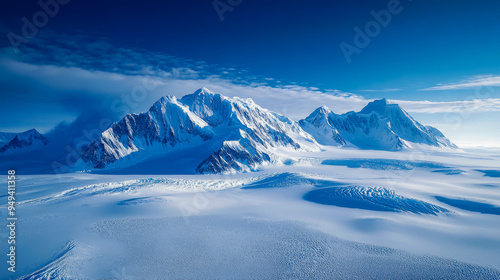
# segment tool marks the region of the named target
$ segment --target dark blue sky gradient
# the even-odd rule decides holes
[[[74,0],[62,7],[60,13],[48,24],[55,32],[68,33],[80,32],[93,37],[109,39],[114,44],[162,52],[181,57],[248,69],[253,73],[322,88],[333,88],[354,92],[365,89],[404,88],[409,90],[389,93],[394,98],[404,96],[412,98],[411,91],[415,85],[428,85],[455,80],[466,76],[499,73],[500,57],[500,22],[498,13],[500,6],[499,1],[401,1],[402,13],[393,16],[390,24],[381,31],[361,53],[352,55],[352,63],[348,64],[339,48],[340,42],[353,43],[354,27],[364,28],[365,24],[373,19],[369,11],[385,9],[388,1],[254,1],[245,0],[231,12],[224,13],[224,21],[220,21],[211,1],[91,1]],[[19,30],[21,25],[20,17],[33,15],[39,8],[35,1],[18,1],[4,1],[1,16],[6,28],[12,31]],[[415,98],[421,99],[448,100],[453,93],[441,92],[438,99],[433,92],[426,92]],[[364,93],[368,96],[376,94]]]
[[[297,85],[316,88],[331,95],[355,96],[354,109],[367,99],[384,98],[402,101],[414,101],[411,113],[420,121],[436,126],[456,141],[477,143],[485,139],[484,145],[497,144],[500,130],[492,115],[500,117],[500,2],[492,0],[474,1],[443,1],[400,0],[402,11],[391,16],[391,21],[358,53],[352,55],[349,64],[339,46],[343,42],[354,45],[355,28],[365,29],[366,25],[374,20],[371,11],[384,11],[392,0],[280,1],[244,0],[220,20],[212,0],[136,1],[113,0],[99,1],[70,0],[17,55],[10,47],[7,35],[11,32],[21,35],[22,17],[30,19],[41,9],[37,0],[3,0],[0,5],[0,119],[10,119],[0,125],[0,131],[19,131],[36,128],[43,132],[49,131],[61,121],[69,122],[90,115],[109,115],[116,120],[128,112],[109,112],[111,104],[138,85],[145,69],[159,68],[157,72],[170,74],[167,88],[160,87],[133,110],[146,110],[159,96],[169,94],[181,95],[191,93],[213,76],[220,78],[210,86],[223,87],[224,83],[255,85],[265,83],[270,86]],[[476,90],[485,77],[493,87],[487,95],[477,94]],[[452,103],[493,98],[471,109],[472,104],[458,105]],[[280,106],[261,100],[263,107],[280,110]],[[340,108],[350,102],[348,98],[343,105],[339,103],[321,104]],[[450,89],[434,88],[443,84],[459,85]],[[469,135],[476,135],[478,140],[468,141]],[[301,112],[304,118],[314,107]],[[434,104],[416,104],[428,100]],[[226,3],[238,0],[215,0]],[[471,80],[473,86],[462,86]],[[428,106],[419,112],[418,106]]]

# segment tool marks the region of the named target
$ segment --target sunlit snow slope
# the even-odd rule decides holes
[[[260,164],[281,162],[277,149],[292,150],[319,150],[315,140],[290,119],[261,108],[250,99],[230,98],[210,92],[207,88],[203,88],[180,99],[171,96],[162,98],[153,105],[148,112],[140,114],[129,114],[102,134],[100,138],[93,142],[82,157],[84,168],[95,169],[113,169],[122,168],[153,158],[164,157],[168,161],[169,153],[182,150],[185,155],[196,156],[193,160],[192,172],[205,173],[225,173],[255,170]]]

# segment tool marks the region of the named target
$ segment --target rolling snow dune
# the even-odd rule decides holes
[[[338,185],[343,185],[344,183],[328,180],[316,178],[307,177],[307,175],[296,173],[284,172],[286,173],[280,173],[273,176],[270,176],[261,180],[256,181],[244,186],[243,189],[271,188],[288,187],[295,185],[305,184],[306,185],[313,185],[318,187]]]
[[[69,255],[71,251],[75,248],[76,244],[72,242],[69,242],[62,251],[57,254],[49,263],[40,269],[30,274],[17,278],[20,280],[29,280],[48,279],[61,280],[65,279],[69,279],[69,275],[66,275],[65,269],[67,269],[65,266],[65,262]]]
[[[329,165],[333,165],[346,166],[350,168],[366,168],[384,170],[399,170],[401,169],[406,170],[410,170],[414,168],[430,168],[435,169],[440,168],[446,170],[450,167],[438,163],[422,161],[407,161],[391,159],[344,159],[340,160],[326,160],[322,162],[322,164]]]
[[[451,206],[462,209],[474,212],[478,212],[480,213],[487,214],[500,215],[500,207],[488,203],[475,201],[470,199],[460,198],[454,199],[440,196],[436,196],[436,199]]]
[[[376,211],[385,211],[408,212],[419,214],[431,214],[436,215],[440,213],[448,213],[449,210],[426,202],[397,195],[394,191],[381,187],[371,188],[350,186],[348,187],[342,187],[326,188],[310,191],[303,198],[309,201],[329,205],[333,205],[341,207],[366,209]]]
[[[265,166],[260,172],[222,175],[106,175],[79,173],[58,175],[19,175],[17,185],[18,214],[20,226],[18,230],[18,254],[22,259],[14,275],[0,270],[0,279],[144,279],[301,279],[305,278],[330,279],[499,279],[500,263],[497,257],[500,250],[500,230],[497,211],[500,199],[497,178],[485,176],[475,170],[490,170],[498,166],[499,158],[474,154],[419,154],[404,152],[371,152],[333,148],[281,166]],[[320,164],[331,159],[347,161],[340,164]],[[464,170],[456,174],[443,173],[442,171]],[[3,205],[0,214],[6,216],[7,208]]]
[[[500,177],[500,170],[476,170],[485,174],[484,175],[484,176],[493,177]]]
[[[287,222],[272,223],[250,219],[241,219],[206,216],[190,219],[189,225],[181,218],[141,219],[122,219],[103,222],[94,224],[90,230],[100,239],[122,244],[122,250],[110,251],[100,248],[95,253],[113,260],[111,267],[96,270],[89,273],[69,266],[76,261],[83,261],[87,266],[98,267],[99,259],[83,259],[68,254],[62,262],[59,257],[43,269],[21,279],[35,279],[44,278],[49,272],[59,276],[65,275],[69,278],[90,277],[128,279],[158,279],[160,274],[169,279],[366,279],[498,279],[500,272],[495,270],[446,259],[414,254],[388,248],[341,240],[320,232],[308,229],[299,224]]]

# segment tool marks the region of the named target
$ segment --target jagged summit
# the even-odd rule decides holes
[[[368,103],[359,113],[360,114],[369,114],[373,112],[377,113],[381,116],[385,116],[391,111],[403,111],[407,114],[398,104],[394,103],[392,103],[385,98],[382,98]]]
[[[384,115],[388,109],[388,107],[392,105],[392,107],[397,106],[397,104],[391,104],[386,100],[388,99],[382,98],[384,99],[375,100],[367,104],[359,113],[364,114],[368,114],[372,112],[375,112],[381,114],[379,115]]]
[[[350,145],[365,149],[395,150],[412,147],[417,144],[439,147],[456,147],[436,129],[424,126],[417,122],[396,104],[389,103],[386,99],[376,100],[370,103],[358,113],[350,112],[339,116],[325,106],[318,108],[305,119],[297,123],[285,117],[267,110],[254,103],[251,99],[231,98],[212,92],[206,88],[201,88],[196,91],[179,99],[173,96],[162,97],[145,113],[128,115],[105,131],[100,138],[94,141],[85,152],[81,159],[85,169],[115,169],[129,166],[155,158],[163,157],[167,161],[175,154],[191,155],[192,164],[189,168],[198,173],[221,173],[256,170],[261,164],[281,162],[280,150],[319,150],[317,143],[325,145],[338,146]]]
[[[332,112],[328,107],[323,105],[324,106],[319,107],[308,116],[307,118],[316,118],[321,117],[319,118],[326,116]]]
[[[313,138],[291,120],[262,108],[249,99],[231,98],[211,92],[207,88],[202,88],[180,99],[171,96],[163,97],[152,106],[149,111],[141,114],[128,115],[113,125],[91,144],[82,157],[85,168],[97,169],[118,168],[160,156],[167,157],[177,151],[184,150],[186,154],[196,155],[201,157],[192,160],[198,162],[191,168],[198,173],[213,173],[255,170],[260,164],[279,161],[280,156],[276,153],[276,149],[309,150],[318,150],[319,148]]]
[[[48,140],[41,134],[35,129],[31,129],[21,133],[0,133],[0,145],[4,145],[0,147],[0,153],[14,153],[31,151],[43,148],[45,146],[48,144]]]
[[[304,120],[299,121],[299,125],[307,132],[313,136],[320,144],[332,146],[344,146],[346,143],[342,136],[339,133],[332,123],[332,120],[330,119],[330,115],[335,115],[327,106],[323,106],[318,108],[314,111]]]
[[[140,165],[148,172],[169,173],[172,168],[183,168],[181,172],[196,173],[225,173],[257,170],[262,165],[273,163],[277,164],[289,161],[291,154],[297,151],[320,151],[321,145],[358,147],[362,149],[395,150],[410,148],[444,148],[453,149],[458,148],[435,128],[421,124],[414,119],[399,105],[391,103],[386,99],[375,100],[369,103],[360,112],[350,112],[340,115],[334,113],[326,106],[319,107],[306,118],[297,122],[261,107],[249,98],[227,97],[203,87],[190,94],[178,98],[174,96],[165,96],[156,101],[147,112],[136,114],[128,114],[105,131],[95,140],[87,146],[76,166],[77,170],[121,170],[134,169]],[[43,148],[49,141],[34,129],[21,133],[0,133],[0,153],[21,152]]]
[[[206,103],[210,103],[211,100],[221,100],[225,98],[225,97],[219,94],[213,92],[208,89],[209,88],[202,87],[194,92],[194,93],[186,95],[181,98],[182,102],[187,105],[191,105],[195,103]]]
[[[214,93],[207,88],[205,87],[201,87],[192,94],[190,95],[202,95],[206,94],[211,95],[215,95],[215,93]]]
[[[403,109],[397,104],[390,103],[386,98],[370,102],[359,112],[351,112],[341,115],[326,111],[323,107],[318,108],[309,116],[305,119],[299,122],[303,129],[316,137],[324,137],[324,135],[334,135],[336,140],[340,137],[349,143],[360,148],[365,149],[398,150],[404,148],[415,148],[419,145],[423,145],[441,148],[447,148],[456,149],[457,147],[443,135],[440,131],[435,128],[423,125],[415,120]],[[327,141],[318,140],[319,143],[329,145]],[[332,144],[338,146],[337,142]],[[328,113],[328,117],[323,116]]]

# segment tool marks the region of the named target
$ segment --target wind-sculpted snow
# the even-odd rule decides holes
[[[345,184],[345,183],[324,179],[310,177],[304,174],[296,173],[284,172],[286,173],[279,173],[256,181],[244,186],[243,189],[252,189],[275,188],[288,187],[298,185],[312,185],[318,187],[341,185]]]
[[[247,178],[210,180],[208,179],[182,179],[154,178],[133,180],[129,180],[118,182],[94,184],[76,188],[72,188],[52,195],[17,202],[21,205],[45,202],[55,202],[86,197],[119,194],[131,194],[143,189],[151,189],[168,192],[174,191],[189,192],[215,191],[240,187],[244,189],[269,188],[288,187],[298,185],[309,185],[317,187],[327,187],[341,185],[345,185],[346,183],[320,178],[311,174],[283,172],[285,173],[271,173]],[[140,203],[148,201],[160,201],[161,198],[156,199],[153,197],[144,197],[142,198],[132,199],[120,202],[123,204],[129,204]]]
[[[72,279],[70,275],[67,274],[67,268],[65,263],[70,253],[77,245],[73,242],[69,242],[62,251],[57,254],[48,264],[36,271],[30,274],[18,278],[18,280],[43,280],[47,279],[56,280],[68,280]]]
[[[286,173],[272,173],[248,178],[209,180],[156,178],[142,179],[108,183],[95,184],[71,189],[48,196],[18,202],[19,205],[56,201],[86,197],[116,194],[122,194],[133,193],[139,190],[152,189],[169,192],[172,191],[193,192],[214,191],[240,187],[244,189],[286,187],[297,185],[310,185],[320,187],[339,185],[343,185],[344,183],[325,179],[315,178],[306,174],[284,172]],[[123,201],[122,204],[129,204],[140,203],[144,201],[155,201],[155,198],[140,198]]]
[[[465,210],[475,212],[486,214],[500,215],[500,206],[496,206],[488,203],[476,201],[470,199],[462,198],[451,198],[440,196],[436,196],[435,198],[440,201],[454,207]]]
[[[479,184],[477,185],[481,187],[496,188],[500,188],[500,183],[492,183],[490,184]]]
[[[433,170],[432,172],[438,173],[442,173],[446,175],[457,175],[462,174],[466,171],[458,169],[439,169],[437,170]]]
[[[444,208],[419,200],[404,197],[397,194],[392,190],[379,187],[365,187],[349,186],[347,187],[336,187],[319,189],[308,192],[304,197],[305,200],[321,204],[339,206],[339,207],[356,208],[377,211],[408,212],[418,214],[429,214],[436,215],[440,213],[446,213],[451,212]]]
[[[135,198],[123,200],[117,203],[119,205],[125,206],[125,205],[129,206],[132,205],[136,205],[146,203],[163,202],[164,200],[160,197],[137,197],[139,198]]]
[[[182,217],[167,218],[117,219],[94,223],[89,230],[104,244],[117,243],[121,245],[122,250],[110,250],[106,248],[95,248],[94,255],[105,254],[110,263],[104,268],[100,265],[101,259],[97,259],[87,264],[93,269],[83,270],[75,268],[75,263],[82,260],[76,256],[68,256],[63,264],[53,263],[50,268],[72,276],[76,279],[230,279],[462,279],[466,280],[475,279],[489,280],[499,278],[500,274],[497,270],[444,258],[410,253],[385,247],[370,245],[339,239],[327,234],[309,229],[301,224],[290,222],[273,222],[231,217],[205,216],[191,218],[188,225]],[[44,278],[45,274],[33,273],[34,277],[20,279],[54,279]]]
[[[60,201],[85,197],[116,194],[120,194],[133,193],[141,189],[153,189],[161,191],[178,191],[189,192],[212,191],[221,190],[238,187],[268,177],[266,176],[261,176],[247,179],[244,178],[240,179],[200,180],[157,178],[130,180],[119,182],[95,184],[67,190],[53,195],[19,202],[18,205],[30,204],[43,202]]]
[[[25,276],[21,279],[212,279],[500,279],[498,255],[500,249],[499,206],[499,184],[496,177],[483,176],[478,170],[494,170],[500,158],[470,153],[434,153],[428,156],[429,161],[403,160],[422,157],[415,151],[386,152],[324,147],[324,153],[307,153],[302,163],[290,161],[290,165],[270,166],[263,162],[257,173],[222,175],[110,175],[79,173],[57,175],[20,175],[16,195],[20,225],[17,238],[19,262],[15,274],[3,269],[0,280]],[[242,139],[232,135],[227,145],[236,150]],[[366,169],[398,169],[397,173]],[[0,214],[9,215],[4,201]],[[71,240],[73,245],[69,251],[62,247]],[[321,164],[325,159],[341,167]],[[463,170],[462,174],[442,175]],[[384,159],[384,155],[402,160]]]
[[[485,174],[484,175],[484,176],[491,177],[500,177],[500,170],[476,170]]]
[[[412,161],[389,159],[361,159],[333,159],[325,160],[321,163],[324,165],[345,166],[351,168],[366,168],[378,170],[411,170],[415,168],[419,168],[436,169],[435,172],[440,172],[451,175],[459,174],[464,171],[458,169],[454,169],[450,167],[440,163],[424,161]]]
[[[432,147],[457,149],[458,148],[437,129],[433,127],[423,125],[415,120],[397,104],[388,104],[387,99],[382,99],[371,102],[359,112],[351,112],[341,115],[337,115],[327,108],[323,107],[317,109],[309,116],[298,123],[308,132],[315,136],[320,144],[337,146],[344,145],[346,141],[357,147],[364,149],[391,150],[399,150],[403,148],[415,148],[422,144]]]

